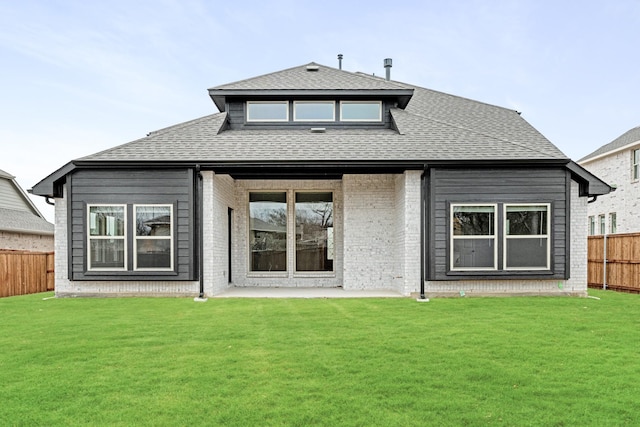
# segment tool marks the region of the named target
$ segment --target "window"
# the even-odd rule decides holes
[[[247,122],[285,122],[289,120],[289,105],[288,101],[249,101],[246,103],[247,107]]]
[[[286,271],[287,257],[287,211],[286,192],[253,192],[249,194],[250,227],[250,271],[259,272]]]
[[[609,216],[610,233],[613,234],[617,233],[617,216],[615,212],[614,213],[610,213]]]
[[[316,193],[312,192],[296,192],[295,197],[296,237],[296,271],[333,271],[334,247],[333,220],[333,194],[329,192]]]
[[[173,230],[173,218],[171,205],[136,205],[134,208],[134,215],[136,223],[136,227],[134,245],[134,269],[139,270],[160,270],[164,269],[173,270],[173,240],[172,236]]]
[[[335,101],[294,101],[294,121],[335,121]]]
[[[379,101],[341,101],[340,106],[340,121],[382,121],[382,103]]]
[[[590,216],[589,219],[589,235],[595,235],[596,233],[596,223],[595,218],[594,216]]]
[[[632,151],[632,174],[633,180],[637,180],[640,179],[640,149],[636,149]]]
[[[598,216],[599,231],[599,235],[600,234],[604,235],[606,233],[605,216],[604,214]]]
[[[87,264],[89,270],[126,270],[126,206],[122,205],[88,205],[88,247],[89,245]]]
[[[505,222],[504,235],[505,239],[504,264],[504,269],[548,269],[550,261],[549,215],[549,205],[505,205]]]
[[[451,205],[451,270],[497,270],[496,227],[496,205]]]

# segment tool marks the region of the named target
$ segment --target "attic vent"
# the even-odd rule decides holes
[[[312,72],[320,70],[318,65],[307,65],[306,68],[306,70]]]

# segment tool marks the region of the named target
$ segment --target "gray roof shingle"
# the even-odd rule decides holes
[[[636,143],[640,143],[640,126],[629,130],[611,142],[602,146],[593,152],[584,157],[577,162],[581,163],[608,153],[613,152],[628,145]]]
[[[365,75],[319,66],[328,72],[307,71],[304,65],[282,71],[213,88],[222,90],[299,89],[351,89],[376,90],[413,89],[413,96],[405,109],[394,108],[391,113],[398,130],[388,129],[327,129],[325,133],[312,133],[307,129],[259,129],[225,130],[226,113],[214,114],[150,133],[147,137],[82,158],[86,161],[190,161],[198,162],[313,161],[336,160],[340,161],[395,160],[436,161],[469,160],[549,160],[568,159],[565,155],[528,123],[515,111],[419,87]]]
[[[13,232],[44,235],[54,235],[54,225],[48,222],[44,219],[36,215],[26,211],[0,208],[0,230]]]

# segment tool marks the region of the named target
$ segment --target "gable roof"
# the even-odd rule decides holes
[[[47,222],[25,192],[16,181],[14,176],[0,169],[0,231],[6,231],[33,234],[53,235],[54,225]]]
[[[211,96],[221,112],[149,133],[146,137],[81,158],[66,166],[65,172],[54,173],[33,188],[33,193],[50,195],[53,181],[60,179],[77,165],[88,166],[101,163],[124,164],[145,163],[202,164],[212,168],[227,165],[297,165],[301,167],[320,166],[331,163],[352,164],[370,162],[378,164],[402,163],[423,164],[432,163],[497,162],[566,164],[571,160],[520,116],[516,111],[416,86],[359,73],[354,73],[312,63],[208,89]],[[282,97],[307,96],[352,96],[356,94],[407,101],[390,110],[393,128],[328,128],[322,133],[312,133],[309,128],[258,127],[235,130],[228,126],[228,116],[224,109],[228,96],[244,99],[277,94]]]
[[[597,159],[598,158],[629,148],[634,145],[640,145],[640,126],[629,130],[611,142],[606,144],[579,160],[579,163],[586,163]]]

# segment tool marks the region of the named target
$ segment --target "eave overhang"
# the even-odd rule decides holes
[[[227,101],[232,98],[257,100],[266,99],[274,100],[287,99],[308,99],[313,98],[324,99],[328,98],[349,99],[363,99],[394,100],[397,104],[398,108],[404,109],[408,104],[413,95],[414,89],[378,89],[356,90],[325,89],[305,90],[298,89],[276,90],[260,90],[218,89],[212,88],[208,90],[211,98],[220,112],[225,112]]]

